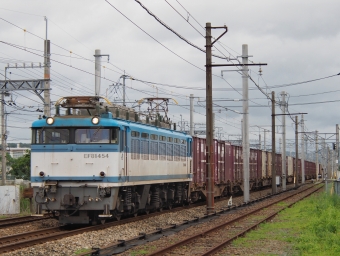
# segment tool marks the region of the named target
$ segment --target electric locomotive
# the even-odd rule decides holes
[[[174,205],[187,203],[189,199],[189,184],[192,179],[192,137],[183,133],[171,129],[171,124],[162,124],[160,114],[153,120],[148,119],[141,121],[138,114],[128,108],[111,104],[106,98],[94,96],[75,96],[61,98],[56,104],[56,114],[52,117],[44,117],[32,123],[31,174],[31,181],[36,212],[38,216],[46,210],[59,219],[60,224],[84,224],[102,222],[110,218],[118,219],[126,215],[136,215],[142,212],[147,213],[165,208],[170,208]],[[60,113],[64,107],[65,115]]]

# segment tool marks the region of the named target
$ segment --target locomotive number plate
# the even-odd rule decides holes
[[[109,158],[109,155],[107,154],[84,154],[84,158]]]

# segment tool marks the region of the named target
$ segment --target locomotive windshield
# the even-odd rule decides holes
[[[62,127],[64,128],[41,128],[33,129],[32,134],[32,144],[89,144],[93,143],[102,144],[118,144],[119,132],[119,128],[105,128],[101,127],[95,128],[90,128],[82,127],[76,128],[72,127],[68,128]]]
[[[38,129],[34,130],[32,138],[33,140],[33,144],[65,144],[69,143],[69,130],[67,129],[53,128],[41,128],[43,129]]]
[[[110,143],[117,144],[118,140],[118,130],[116,129],[96,128],[97,129],[89,128],[78,128],[80,129],[75,129],[75,143],[79,144],[94,143]]]

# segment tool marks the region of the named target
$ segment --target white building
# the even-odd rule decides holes
[[[20,148],[20,144],[17,144],[17,148],[11,148],[7,149],[7,153],[9,153],[11,157],[16,159],[20,157],[24,156],[27,150],[32,150],[29,148]]]

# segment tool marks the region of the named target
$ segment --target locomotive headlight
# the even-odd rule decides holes
[[[101,171],[100,174],[101,177],[105,177],[105,172]]]
[[[98,124],[100,119],[98,119],[100,118],[96,116],[91,119],[93,120],[91,120],[94,125],[97,125]]]
[[[52,117],[48,117],[46,120],[46,123],[50,125],[52,125],[54,123],[54,119]]]
[[[45,174],[42,170],[40,173],[39,171],[39,176],[42,177],[46,176],[45,175]]]

